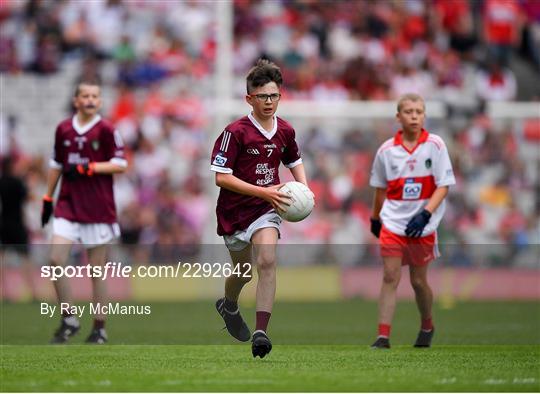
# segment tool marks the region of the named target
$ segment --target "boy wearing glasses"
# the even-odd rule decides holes
[[[224,297],[216,301],[216,309],[224,320],[228,331],[234,338],[245,342],[251,339],[253,357],[263,357],[271,351],[272,345],[266,333],[274,301],[276,286],[276,249],[281,221],[277,211],[290,203],[287,194],[278,191],[281,186],[278,169],[280,162],[289,168],[295,180],[307,184],[305,172],[295,138],[295,130],[285,121],[275,115],[281,95],[282,76],[279,68],[269,60],[260,59],[248,73],[246,102],[252,107],[252,112],[228,125],[215,142],[211,160],[211,170],[215,172],[216,185],[221,187],[216,209],[218,226],[217,234],[223,236],[236,272],[226,279]],[[240,314],[237,301],[242,288],[251,278],[250,263],[256,261],[258,276],[256,295],[256,325],[253,336]]]

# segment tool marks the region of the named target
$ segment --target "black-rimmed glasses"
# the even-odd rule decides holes
[[[282,95],[278,93],[275,93],[271,94],[260,94],[250,95],[250,97],[255,97],[258,101],[262,102],[266,102],[269,98],[271,102],[276,102],[280,100],[281,96]]]

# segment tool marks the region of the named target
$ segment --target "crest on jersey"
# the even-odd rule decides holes
[[[426,158],[425,165],[427,169],[431,168],[432,164],[432,162],[430,158],[428,158],[427,160]]]
[[[63,144],[65,147],[69,147],[71,145],[71,141],[69,140],[65,140],[64,139]]]
[[[95,141],[92,141],[91,145],[94,150],[97,151],[99,148],[99,141],[97,140],[93,140]]]

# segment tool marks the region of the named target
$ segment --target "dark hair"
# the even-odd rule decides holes
[[[281,71],[279,67],[274,63],[266,59],[261,58],[257,62],[255,66],[251,68],[247,76],[246,80],[247,94],[251,93],[255,89],[265,85],[270,82],[275,82],[279,88],[283,82]]]
[[[102,87],[99,81],[94,79],[82,79],[77,82],[76,87],[74,93],[74,97],[77,97],[79,94],[81,85],[94,86]]]

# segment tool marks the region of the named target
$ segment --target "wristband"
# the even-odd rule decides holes
[[[93,176],[95,173],[95,162],[91,162],[88,164],[88,168],[87,175],[89,176]]]

